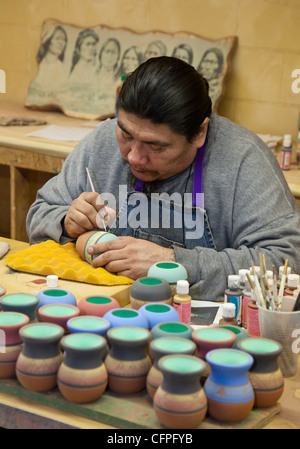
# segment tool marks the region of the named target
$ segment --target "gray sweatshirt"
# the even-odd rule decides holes
[[[259,265],[259,252],[264,252],[268,269],[272,269],[273,264],[278,268],[288,258],[293,273],[300,273],[300,213],[299,208],[289,189],[278,163],[269,149],[256,135],[223,117],[213,114],[209,124],[207,147],[204,158],[203,177],[204,206],[207,212],[215,244],[217,249],[197,247],[190,249],[175,247],[175,259],[186,267],[191,287],[190,291],[193,299],[213,300],[223,300],[229,274],[237,274],[240,268],[250,269],[252,259],[255,265]],[[27,230],[31,245],[51,238],[62,244],[72,240],[62,234],[61,221],[66,214],[71,204],[82,192],[92,190],[85,170],[88,166],[97,193],[112,193],[118,199],[119,185],[127,185],[127,166],[120,154],[115,133],[117,120],[113,119],[104,122],[82,139],[67,158],[63,166],[61,173],[51,179],[38,191],[36,199],[28,212],[27,221]],[[192,192],[192,175],[186,183],[186,169],[182,174],[161,183],[161,190],[170,193],[182,190],[184,185],[187,192]],[[167,239],[169,230],[162,229]]]

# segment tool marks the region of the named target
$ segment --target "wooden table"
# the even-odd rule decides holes
[[[75,428],[98,429],[114,429],[119,427],[122,416],[121,411],[127,410],[128,420],[132,420],[132,427],[130,427],[130,422],[125,424],[129,428],[151,422],[155,425],[151,402],[145,393],[122,399],[107,395],[104,409],[111,411],[111,416],[105,419],[97,419],[93,417],[102,413],[101,408],[93,411],[93,406],[88,407],[86,411],[62,401],[58,398],[57,393],[47,395],[37,394],[32,394],[21,387],[16,388],[13,380],[11,384],[6,385],[0,382],[0,427],[15,428]],[[300,363],[298,372],[295,376],[285,379],[285,387],[284,392],[279,402],[280,406],[280,412],[275,409],[271,416],[267,415],[262,417],[261,426],[267,429],[300,429]],[[45,286],[45,277],[38,275],[16,272],[8,268],[5,263],[6,256],[27,247],[28,243],[20,242],[0,237],[0,241],[5,241],[11,245],[10,252],[0,260],[0,285],[7,287],[7,293],[17,292],[26,292],[35,294]],[[124,307],[129,301],[129,286],[104,287],[78,283],[76,282],[59,280],[59,286],[70,290],[78,300],[82,297],[91,294],[109,294],[117,298]],[[206,420],[204,427],[212,425]],[[243,428],[243,424],[238,425]]]

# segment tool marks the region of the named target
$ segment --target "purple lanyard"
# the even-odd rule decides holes
[[[202,184],[203,164],[205,151],[207,146],[206,139],[204,145],[198,149],[195,161],[194,173],[193,182],[193,205],[196,207],[203,207],[202,195],[197,197],[197,193],[202,193]],[[143,192],[143,181],[138,180],[134,190],[136,191]]]

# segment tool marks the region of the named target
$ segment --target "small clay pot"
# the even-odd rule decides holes
[[[144,315],[148,322],[149,329],[151,329],[159,323],[164,323],[168,321],[180,322],[179,313],[169,304],[164,304],[160,302],[156,302],[152,303],[145,304],[139,308],[139,312]]]
[[[279,343],[269,339],[252,337],[241,341],[238,344],[238,348],[252,355],[254,362],[249,372],[249,378],[254,390],[255,398],[255,407],[261,407],[263,408],[275,405],[283,393],[284,387],[284,378],[278,364],[277,360],[282,351],[282,345]]]
[[[29,317],[30,321],[36,320],[36,308],[40,300],[35,295],[24,293],[14,293],[10,294],[0,297],[0,305],[3,311],[8,311],[21,313],[25,314]]]
[[[232,346],[232,348],[238,348],[238,342],[246,338],[249,338],[249,335],[247,331],[242,327],[236,325],[226,324],[218,324],[216,327],[223,329],[226,329],[234,333],[236,336],[235,340]]]
[[[68,330],[72,333],[90,333],[99,335],[105,338],[107,332],[110,327],[110,323],[106,320],[100,317],[96,316],[92,316],[84,315],[85,316],[80,316],[69,319],[67,323]]]
[[[42,306],[38,310],[38,317],[41,322],[47,322],[57,324],[64,328],[65,333],[69,332],[67,325],[67,323],[70,318],[78,316],[80,312],[79,308],[73,305],[69,304],[51,304]]]
[[[103,355],[106,348],[106,340],[102,337],[98,335],[86,333],[76,333],[64,337],[61,342],[62,347],[65,352],[65,356],[63,362],[60,366],[57,375],[57,381],[58,387],[62,395],[68,400],[75,403],[89,403],[94,401],[101,397],[106,388],[108,378],[106,368],[103,362]]]
[[[184,266],[179,263],[171,261],[162,261],[152,265],[149,269],[147,275],[149,277],[155,277],[160,278],[166,280],[169,284],[172,290],[172,295],[174,296],[176,294],[177,280],[187,280],[188,275],[186,270]]]
[[[92,245],[102,242],[113,240],[118,240],[117,236],[111,233],[104,231],[94,230],[83,234],[79,236],[76,242],[76,250],[80,257],[84,260],[90,264],[96,257],[100,255],[100,253],[91,255],[87,252],[87,248]]]
[[[57,372],[63,358],[59,345],[61,339],[64,334],[64,329],[58,325],[50,323],[33,323],[22,327],[20,330],[20,336],[24,344],[21,352],[17,360],[16,367],[16,372],[18,380],[26,389],[37,392],[47,391],[53,389],[57,384]]]
[[[120,307],[119,303],[115,298],[108,296],[100,296],[93,295],[95,296],[89,296],[80,300],[78,306],[81,315],[93,315],[97,316],[102,317],[110,310],[115,309]]]
[[[192,339],[192,334],[194,330],[193,327],[185,323],[177,322],[171,321],[173,322],[165,322],[156,324],[152,329],[151,332],[152,339],[163,337],[174,337]]]
[[[169,355],[161,358],[158,363],[159,368],[163,374],[163,379],[162,383],[158,388],[154,396],[153,402],[154,410],[160,422],[166,427],[176,429],[190,429],[199,426],[205,417],[207,410],[207,400],[203,389],[200,383],[200,378],[205,366],[203,361],[196,357],[176,354],[177,355]]]
[[[72,293],[67,290],[58,288],[48,288],[41,290],[37,295],[37,297],[39,301],[37,308],[39,309],[41,307],[45,305],[54,304],[70,304],[76,306],[77,306],[77,302],[75,297]]]
[[[0,359],[0,378],[16,378],[16,362],[21,351],[23,343],[19,335],[19,331],[21,328],[29,323],[29,317],[24,314],[16,312],[0,312],[0,340],[1,344]]]
[[[160,302],[172,305],[172,292],[171,288],[169,284],[166,280],[152,277],[144,277],[135,281],[130,288],[130,302],[133,309],[138,309],[145,304],[154,302],[156,303]]]
[[[176,354],[194,355],[196,351],[196,344],[190,340],[182,338],[170,337],[162,337],[151,341],[149,348],[149,352],[150,356],[154,362],[148,373],[146,385],[148,393],[153,400],[154,395],[157,389],[161,384],[163,379],[163,375],[158,366],[158,361],[163,357],[167,355]]]
[[[110,323],[111,327],[128,326],[140,327],[148,330],[148,322],[144,315],[138,310],[134,310],[130,308],[117,308],[119,309],[114,309],[107,312],[102,318],[106,320]]]
[[[105,363],[108,374],[108,385],[110,389],[116,393],[123,394],[131,394],[141,392],[146,386],[146,379],[151,366],[151,360],[147,353],[147,344],[150,338],[150,332],[145,329],[136,327],[125,326],[121,327],[115,327],[108,330],[107,334],[107,338],[111,346],[111,349],[105,360]]]
[[[254,391],[248,377],[248,372],[253,363],[253,357],[246,352],[230,348],[223,348],[210,351],[206,354],[206,359],[212,369],[204,385],[204,390],[206,394],[208,402],[208,414],[218,421],[227,422],[236,422],[241,421],[247,417],[251,411],[254,405]]]

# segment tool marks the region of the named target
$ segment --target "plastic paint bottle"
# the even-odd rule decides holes
[[[191,297],[189,294],[189,285],[188,281],[184,280],[178,280],[177,283],[177,292],[173,298],[173,306],[179,314],[180,321],[189,325],[191,321]]]
[[[225,302],[229,302],[234,304],[236,308],[235,318],[237,321],[239,326],[240,324],[241,326],[241,320],[242,298],[242,292],[240,288],[240,276],[238,275],[229,275],[228,278],[228,289],[225,290]]]
[[[282,170],[289,170],[291,166],[292,146],[292,136],[287,134],[288,135],[284,135],[282,150],[281,151],[280,166]]]
[[[226,303],[222,304],[222,317],[219,321],[219,324],[234,325],[238,325],[238,323],[236,319],[235,318],[235,313],[236,309],[235,304],[226,302],[228,303]]]
[[[287,287],[285,290],[285,294],[288,295],[293,296],[294,289],[295,290],[296,290],[300,281],[300,278],[298,274],[289,274],[287,277]]]

